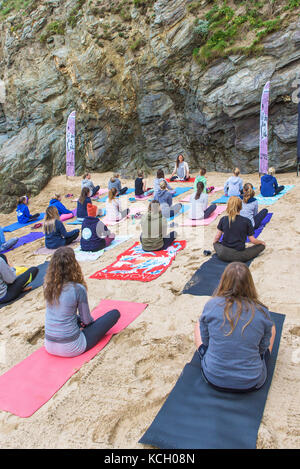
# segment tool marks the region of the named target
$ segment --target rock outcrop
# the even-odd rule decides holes
[[[130,2],[102,2],[85,4],[77,1],[77,9],[74,13],[74,2],[48,0],[33,10],[23,24],[19,25],[20,15],[9,17],[0,26],[0,77],[6,85],[6,100],[0,106],[0,210],[9,212],[15,202],[7,201],[7,195],[18,195],[19,189],[35,195],[44,187],[52,176],[65,172],[65,125],[70,111],[77,110],[76,173],[117,169],[131,176],[136,168],[155,169],[159,167],[172,168],[178,152],[185,152],[193,170],[204,164],[208,170],[229,171],[237,165],[244,171],[250,172],[258,170],[259,105],[264,84],[271,80],[269,134],[269,152],[270,164],[283,171],[295,168],[297,129],[297,105],[291,98],[296,89],[300,55],[300,23],[295,20],[284,29],[267,36],[263,41],[263,51],[260,56],[234,55],[219,59],[203,70],[193,59],[192,53],[197,41],[194,30],[195,16],[189,11],[190,0],[161,0],[145,3],[139,7]]]

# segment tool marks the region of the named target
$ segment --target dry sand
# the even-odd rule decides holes
[[[180,252],[167,272],[150,283],[128,281],[88,279],[89,275],[113,262],[117,255],[132,245],[139,237],[139,224],[123,223],[114,232],[122,234],[130,233],[134,237],[124,244],[104,254],[98,261],[81,263],[88,285],[90,308],[94,308],[102,298],[150,303],[148,307],[131,325],[112,340],[96,357],[86,364],[40,409],[30,418],[25,419],[0,411],[0,448],[142,448],[138,441],[150,424],[170,392],[184,366],[194,354],[193,329],[208,298],[180,294],[185,284],[200,265],[208,259],[203,254],[203,249],[211,249],[218,219],[205,228],[176,228],[179,239],[187,239],[187,248]],[[265,252],[251,264],[251,271],[262,301],[273,311],[286,314],[277,364],[258,437],[257,448],[300,448],[300,301],[299,296],[300,222],[300,187],[295,172],[278,176],[280,184],[296,184],[295,188],[268,209],[275,214],[261,236],[267,245]],[[43,345],[45,305],[41,287],[13,304],[1,309],[1,344],[6,344],[6,359],[0,366],[1,375]],[[39,196],[30,200],[31,213],[44,211],[54,192],[72,193],[77,197],[80,191],[80,177],[67,181],[65,176],[54,177]],[[8,253],[10,264],[31,266],[44,262],[45,256],[34,256],[33,251],[44,244],[42,239]],[[208,173],[208,185],[223,185],[228,174]],[[106,188],[110,173],[92,175],[93,182]],[[0,215],[1,227],[17,220],[14,212],[8,215]],[[244,182],[248,181],[259,187],[258,175],[243,175]],[[21,236],[29,232],[29,227],[7,235],[7,239],[15,235]],[[62,201],[71,209],[76,205],[66,198]],[[133,181],[123,181],[123,185],[133,186]],[[122,204],[125,209],[127,197],[122,197]],[[210,202],[216,197],[210,194]],[[74,228],[66,224],[67,229]]]

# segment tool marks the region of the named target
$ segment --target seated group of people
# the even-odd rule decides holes
[[[264,209],[258,213],[258,205],[252,184],[241,185],[239,181],[231,186],[238,186],[238,193],[231,195],[230,183],[226,186],[229,197],[226,216],[222,217],[218,224],[214,245],[217,254],[222,260],[230,262],[224,271],[218,287],[212,298],[206,303],[199,321],[195,327],[195,343],[201,359],[203,375],[207,382],[221,391],[246,392],[258,389],[264,384],[267,374],[266,364],[271,352],[276,332],[267,307],[260,302],[248,267],[243,263],[264,251],[265,243],[254,238],[254,229],[258,227],[268,212]],[[73,250],[68,245],[79,236],[79,230],[67,232],[59,218],[67,210],[61,202],[60,195],[55,195],[46,211],[44,226],[47,247],[58,248],[52,256],[44,283],[44,294],[46,302],[45,347],[50,354],[66,357],[75,357],[95,346],[120,318],[119,310],[111,310],[97,320],[93,320],[89,309],[86,282]],[[145,251],[155,251],[168,248],[177,236],[175,232],[167,233],[167,218],[174,216],[181,209],[181,204],[172,204],[172,189],[165,180],[161,169],[154,183],[154,197],[141,221],[141,243]],[[114,237],[98,217],[99,212],[90,217],[91,198],[100,188],[84,182],[77,207],[77,216],[83,215],[81,249],[91,251],[101,249],[110,243]],[[38,269],[34,266],[16,278],[15,269],[9,265],[5,256],[0,254],[0,303],[8,301],[18,296],[37,275]],[[215,205],[208,206],[205,168],[201,168],[200,180],[196,179],[189,214],[192,219],[207,218],[215,209]],[[127,211],[121,211],[117,198],[122,189],[114,176],[105,209],[115,217],[127,216]],[[141,171],[134,186],[143,195],[148,191]],[[245,248],[246,236],[254,246]],[[178,172],[183,177],[189,176],[183,164],[184,173]],[[28,198],[21,203],[28,205]],[[179,159],[179,165],[185,162]]]

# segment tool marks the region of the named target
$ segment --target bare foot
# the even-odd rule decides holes
[[[29,291],[32,290],[32,286],[26,286],[28,287],[24,287],[23,289],[24,293],[25,291]]]

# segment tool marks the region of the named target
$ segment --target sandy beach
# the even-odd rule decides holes
[[[187,241],[187,247],[178,253],[170,268],[157,279],[149,283],[129,281],[89,279],[90,275],[113,262],[118,256],[140,238],[140,223],[131,219],[111,229],[117,234],[128,234],[132,236],[128,241],[105,253],[97,261],[80,263],[88,286],[89,303],[91,311],[103,298],[148,303],[148,307],[130,326],[113,338],[105,348],[86,364],[42,407],[30,418],[20,418],[0,410],[0,448],[142,448],[138,441],[149,426],[176,382],[184,366],[191,358],[194,352],[193,332],[195,324],[209,298],[180,294],[184,286],[198,267],[208,259],[203,254],[204,249],[214,250],[212,245],[219,217],[207,227],[176,227],[177,239]],[[286,315],[277,363],[258,436],[257,448],[288,448],[295,449],[300,447],[300,306],[299,289],[300,267],[300,185],[295,173],[277,174],[278,184],[295,184],[294,188],[273,205],[267,206],[273,217],[260,236],[266,243],[266,251],[252,262],[250,269],[261,300],[272,311]],[[43,345],[45,306],[41,287],[13,304],[1,309],[1,320],[0,342],[5,350],[5,357],[0,363],[1,375]],[[63,175],[52,179],[39,195],[29,200],[31,213],[44,212],[55,192],[63,196],[62,202],[71,210],[77,205],[64,195],[70,193],[79,197],[81,177],[68,179]],[[18,248],[6,254],[11,265],[30,267],[42,263],[51,257],[33,255],[34,251],[45,243],[42,239]],[[230,174],[208,173],[208,185],[222,186]],[[111,173],[91,173],[94,184],[106,187]],[[8,215],[0,214],[1,227],[16,221],[16,211]],[[259,188],[259,174],[243,175],[242,179]],[[5,235],[7,239],[29,233],[29,226]],[[131,207],[126,195],[122,200],[122,208]],[[133,188],[134,180],[122,180],[123,185]],[[210,202],[217,198],[218,194],[209,195]],[[153,186],[151,176],[148,185]],[[187,184],[175,183],[182,187]],[[69,231],[72,226],[65,225]]]

